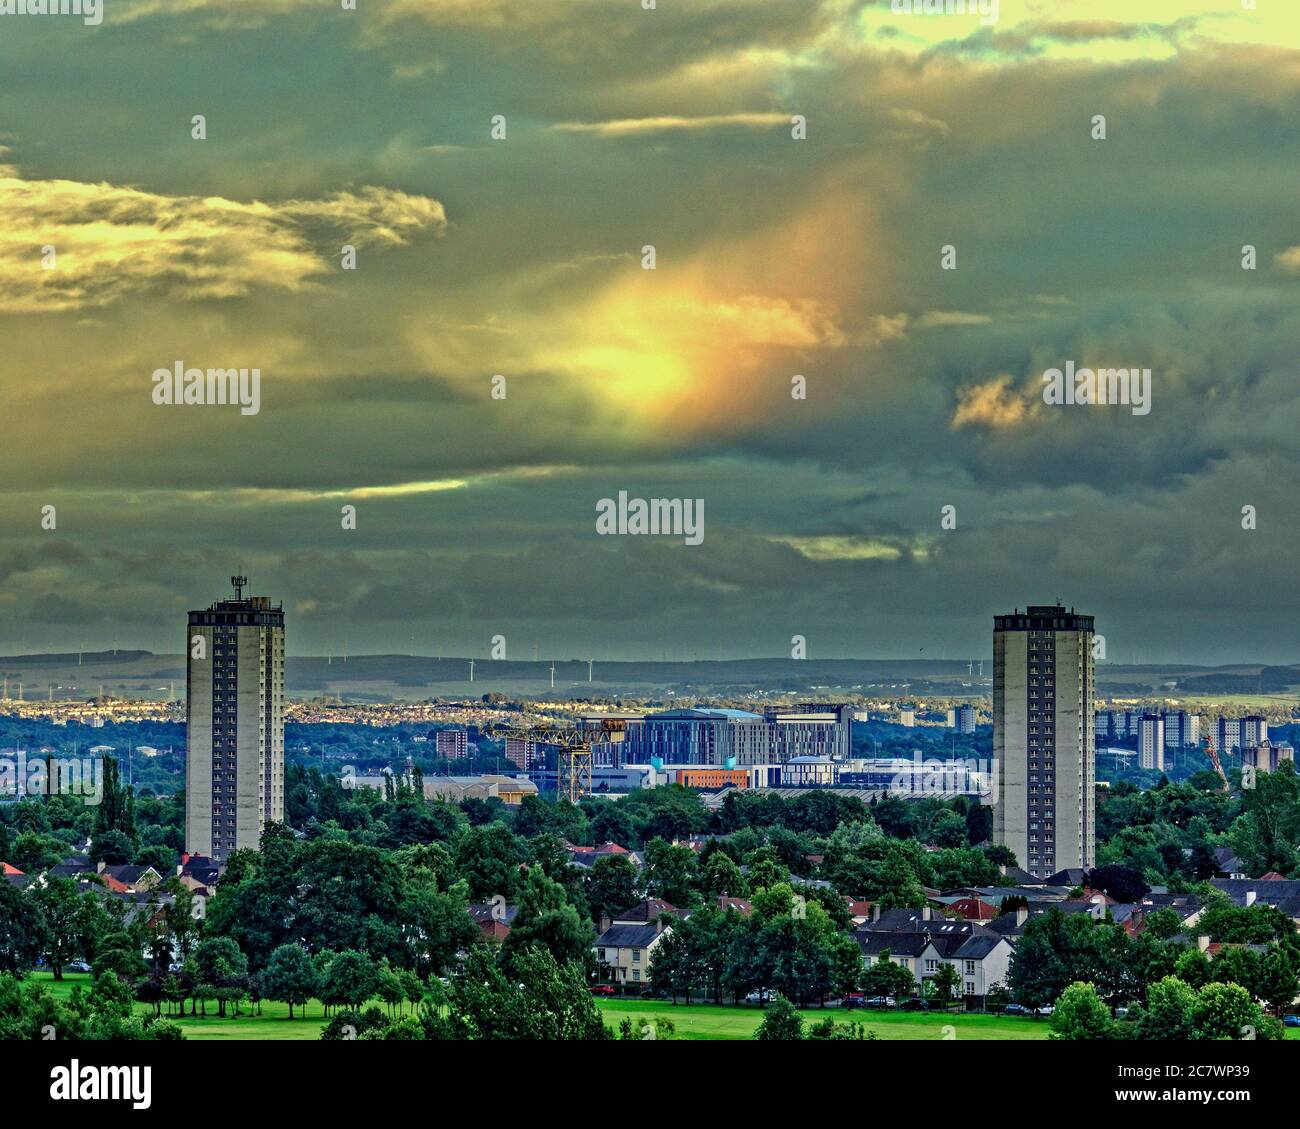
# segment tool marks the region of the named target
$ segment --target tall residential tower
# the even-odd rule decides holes
[[[1095,866],[1095,779],[1093,654],[1094,619],[1057,606],[1031,606],[1024,612],[994,617],[994,753],[998,774],[997,800],[993,814],[993,839],[1011,848],[1022,867],[1043,877],[1062,869]]]
[[[187,643],[186,850],[222,861],[238,848],[257,849],[264,826],[283,820],[284,782],[284,617],[281,604],[273,606],[267,597],[243,596],[245,577],[232,577],[236,597],[189,613]]]

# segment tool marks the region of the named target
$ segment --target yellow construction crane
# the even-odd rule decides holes
[[[557,750],[557,776],[556,799],[565,798],[576,805],[582,797],[593,795],[593,744],[622,741],[626,726],[622,719],[609,719],[582,727],[552,722],[541,722],[529,725],[507,723],[492,725],[485,730],[489,736],[501,736],[553,747]]]

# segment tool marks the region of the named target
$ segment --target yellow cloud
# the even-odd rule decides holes
[[[790,124],[791,115],[777,112],[748,112],[693,117],[671,116],[660,116],[592,122],[564,122],[548,127],[555,131],[592,134],[604,137],[618,137],[678,131],[699,132],[734,126],[753,128],[763,128]]]
[[[1300,272],[1300,244],[1286,249],[1275,256],[1276,262],[1285,270],[1292,272]]]
[[[308,228],[324,224],[357,245],[402,244],[420,230],[442,234],[448,224],[440,201],[384,188],[368,187],[318,200],[243,203],[218,197],[166,196],[127,187],[62,180],[24,180],[13,169],[0,167],[0,212],[6,219],[0,231],[0,312],[41,312],[105,306],[131,294],[158,287],[181,299],[240,297],[259,287],[296,291],[332,266],[310,243]]]
[[[958,394],[959,401],[950,424],[953,429],[971,425],[1002,429],[1013,428],[1034,418],[1039,414],[1041,406],[1037,401],[1011,387],[1012,379],[1008,374],[1002,374],[988,381],[961,389]]]
[[[988,325],[992,323],[992,318],[986,315],[957,311],[943,311],[938,310],[925,312],[914,324],[919,328]]]
[[[788,545],[807,559],[815,561],[869,560],[896,560],[903,556],[904,550],[898,544],[877,538],[846,535],[823,535],[819,536],[780,536],[767,538],[771,542]]]

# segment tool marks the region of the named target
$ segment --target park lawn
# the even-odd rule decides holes
[[[251,1004],[244,1002],[241,1006],[242,1014],[237,1017],[231,1014],[229,1007],[224,1018],[216,1015],[216,1004],[209,1001],[207,1016],[167,1016],[165,1007],[163,1018],[172,1019],[182,1027],[187,1039],[202,1040],[317,1040],[326,1023],[322,1005],[316,1000],[307,1005],[305,1017],[302,1008],[296,1007],[293,1021],[289,1019],[288,1004],[264,1000],[261,1005],[262,1015],[250,1013]],[[51,972],[37,971],[31,974],[31,979],[44,985],[56,999],[67,999],[75,985],[81,985],[84,990],[89,990],[92,978],[90,974],[65,972],[63,981],[55,981]],[[144,1015],[153,1014],[152,1005],[138,1003],[137,1010]]]
[[[816,1022],[830,1015],[837,1023],[858,1022],[884,1040],[943,1040],[950,1026],[956,1038],[991,1040],[1047,1039],[1051,1029],[1048,1021],[1028,1018],[956,1013],[886,1012],[862,1009],[849,1010],[812,1008],[799,1010],[805,1021]],[[599,1000],[599,1004],[608,1023],[616,1028],[625,1017],[652,1023],[657,1015],[671,1020],[675,1027],[675,1039],[751,1039],[762,1019],[763,1011],[758,1007],[672,1004],[666,1001],[647,1000],[642,1004],[624,1000]]]
[[[806,1021],[815,1022],[830,1015],[837,1022],[859,1022],[883,1040],[944,1040],[946,1026],[951,1026],[956,1039],[1001,1040],[1047,1039],[1052,1028],[1046,1019],[954,1013],[891,1012],[811,1008],[799,1011]],[[650,1023],[658,1016],[669,1018],[675,1026],[674,1038],[692,1040],[751,1040],[764,1014],[761,1008],[750,1006],[683,1005],[657,1000],[596,999],[606,1022],[616,1030],[623,1018]],[[188,1040],[317,1040],[326,1022],[319,1001],[309,1003],[306,1017],[298,1007],[291,1022],[286,1004],[263,1000],[261,1015],[247,1013],[236,1016],[217,1017],[215,1004],[210,1004],[207,1018],[167,1016],[181,1025]],[[90,989],[90,974],[65,973],[63,981],[56,982],[48,971],[31,972],[30,978],[45,985],[56,999],[66,999],[75,984]],[[1287,1039],[1300,1039],[1300,1028],[1286,1028]],[[138,1004],[141,1014],[151,1014],[151,1005]]]

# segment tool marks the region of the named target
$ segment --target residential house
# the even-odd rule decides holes
[[[647,899],[617,916],[598,936],[593,946],[597,959],[602,966],[602,978],[618,985],[639,988],[649,982],[649,967],[654,950],[671,931],[671,926],[665,923],[665,918],[677,916],[676,908],[658,899]],[[657,907],[663,907],[661,912],[656,912]]]
[[[518,905],[498,903],[477,903],[469,906],[469,913],[482,933],[485,940],[501,942],[508,936],[519,909]]]

